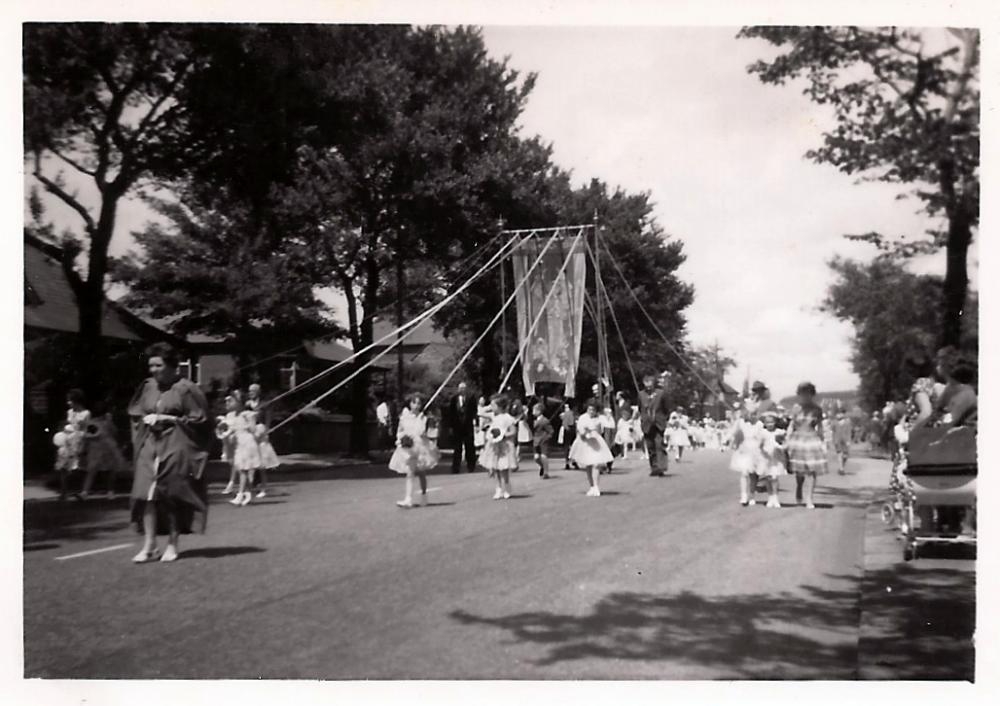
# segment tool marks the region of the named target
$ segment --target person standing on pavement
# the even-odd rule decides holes
[[[836,421],[833,427],[832,434],[834,448],[838,459],[839,464],[838,473],[843,476],[846,472],[846,463],[849,457],[849,453],[851,436],[851,423],[843,410],[839,410],[836,415]]]
[[[458,384],[457,394],[450,401],[448,409],[448,419],[452,437],[453,456],[452,461],[452,473],[459,474],[464,449],[466,463],[469,473],[474,470],[476,463],[474,429],[477,416],[477,407],[475,401],[470,395],[465,381]]]
[[[639,393],[641,427],[644,437],[645,444],[649,457],[651,476],[664,476],[668,469],[668,452],[664,436],[671,410],[671,403],[666,388],[666,372],[659,377],[654,386],[654,378],[651,374],[643,378],[644,390]]]

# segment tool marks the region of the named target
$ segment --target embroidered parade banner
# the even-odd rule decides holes
[[[563,382],[567,398],[575,396],[575,380],[580,354],[586,274],[586,260],[582,239],[574,241],[575,233],[559,236],[530,275],[524,287],[519,288],[516,296],[519,350],[523,350],[522,361],[523,384],[527,395],[535,395],[535,384],[539,382]],[[521,283],[548,241],[543,238],[527,237],[513,250],[512,261],[515,283]],[[568,257],[570,261],[564,271],[559,272]]]

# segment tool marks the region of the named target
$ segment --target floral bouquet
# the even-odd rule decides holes
[[[403,448],[412,448],[414,445],[414,441],[412,437],[408,435],[403,435],[400,439],[400,446]]]
[[[488,432],[489,440],[495,443],[502,441],[504,435],[503,431],[498,427],[491,427]]]

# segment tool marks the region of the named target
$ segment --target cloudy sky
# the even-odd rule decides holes
[[[630,191],[651,191],[659,221],[671,236],[682,241],[688,258],[679,275],[696,287],[695,304],[687,311],[691,338],[698,345],[717,342],[740,362],[729,382],[738,387],[746,371],[769,384],[777,397],[792,393],[798,381],[811,380],[822,390],[854,389],[857,382],[848,362],[851,328],[816,311],[831,278],[825,263],[835,253],[868,258],[872,250],[845,240],[841,235],[877,230],[890,234],[918,235],[933,224],[917,212],[917,202],[894,200],[899,190],[883,184],[856,185],[852,178],[804,159],[805,151],[818,144],[831,116],[801,95],[800,88],[764,86],[746,72],[746,66],[771,51],[762,41],[735,39],[737,28],[510,26],[485,26],[484,35],[489,51],[523,72],[538,72],[538,81],[522,120],[524,133],[540,135],[553,143],[555,158],[581,185],[594,176]],[[116,255],[131,248],[130,233],[146,221],[150,212],[133,200],[123,206],[112,250]],[[54,202],[49,215],[75,226],[75,215]],[[943,273],[943,257],[935,257],[918,264],[921,270]],[[91,201],[85,184],[80,184],[82,198]]]
[[[851,328],[816,311],[831,278],[825,263],[835,253],[868,258],[872,249],[843,239],[842,234],[875,231],[918,236],[933,223],[917,213],[917,202],[893,200],[899,189],[883,184],[855,185],[853,178],[803,159],[806,150],[821,143],[821,130],[830,124],[829,114],[803,97],[798,87],[767,87],[745,72],[747,65],[771,51],[763,41],[734,39],[738,28],[486,27],[485,42],[496,56],[509,56],[512,67],[538,73],[538,82],[522,120],[525,133],[541,135],[553,143],[556,162],[573,171],[578,184],[595,176],[631,191],[651,191],[658,220],[671,236],[682,241],[688,258],[679,275],[696,286],[696,301],[688,312],[690,334],[695,343],[709,344],[717,340],[742,366],[729,380],[738,387],[748,366],[753,377],[767,381],[777,396],[791,394],[799,381],[810,379],[822,390],[853,389],[858,382],[848,363]],[[943,272],[943,259],[939,257],[918,264],[921,270]]]

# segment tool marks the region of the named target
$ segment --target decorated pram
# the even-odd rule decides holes
[[[916,558],[920,545],[928,543],[942,543],[976,545],[975,517],[977,475],[977,455],[976,432],[974,427],[961,426],[957,427],[918,427],[910,433],[907,448],[900,462],[900,481],[903,487],[897,496],[903,505],[900,529],[904,543],[904,560]]]

